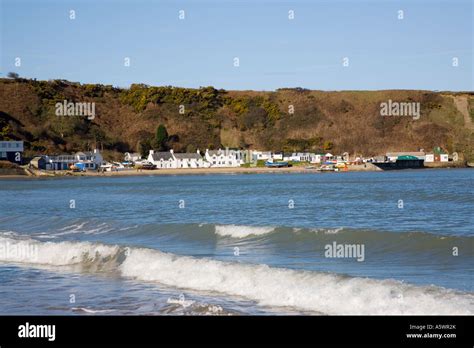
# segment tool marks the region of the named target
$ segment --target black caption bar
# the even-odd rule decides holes
[[[142,316],[1,316],[0,320],[0,348],[7,348],[16,346],[93,345],[108,345],[129,344],[133,346],[154,344],[165,345],[184,344],[188,345],[282,344],[291,346],[320,344],[329,345],[396,345],[427,346],[472,347],[474,340],[472,316],[279,316],[269,317],[265,316],[204,317]]]

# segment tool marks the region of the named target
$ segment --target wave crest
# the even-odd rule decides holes
[[[178,288],[217,293],[249,299],[265,306],[279,307],[283,306],[320,313],[333,314],[474,314],[474,296],[469,293],[464,293],[433,286],[415,286],[392,280],[379,280],[326,273],[270,267],[264,264],[260,265],[226,262],[211,259],[177,255],[150,249],[123,247],[85,242],[64,242],[58,243],[0,237],[0,242],[15,245],[35,245],[38,251],[37,257],[20,256],[0,254],[0,261],[34,264],[43,264],[55,266],[76,265],[80,264],[94,270],[102,270],[105,264],[122,276],[140,281],[150,281]]]

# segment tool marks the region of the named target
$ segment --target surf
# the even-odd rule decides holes
[[[433,286],[417,286],[389,279],[381,280],[358,277],[351,277],[339,274],[271,267],[265,264],[247,264],[239,262],[229,262],[167,253],[154,249],[86,242],[44,242],[26,238],[15,238],[11,236],[0,237],[0,242],[21,245],[34,245],[38,253],[35,257],[9,255],[0,257],[0,262],[16,263],[25,266],[71,267],[100,274],[105,271],[117,272],[122,277],[139,282],[157,283],[175,288],[252,300],[262,306],[277,307],[286,307],[318,313],[339,315],[352,314],[396,314],[405,315],[409,314],[448,315],[474,314],[474,294]]]

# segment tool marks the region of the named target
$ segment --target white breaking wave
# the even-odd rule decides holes
[[[195,303],[195,301],[191,300],[186,300],[179,298],[178,299],[172,298],[168,298],[167,303],[170,304],[178,304],[185,308],[189,307]]]
[[[217,305],[210,304],[204,303],[199,303],[195,301],[191,300],[187,300],[172,298],[168,298],[167,303],[170,304],[179,306],[179,309],[172,312],[176,312],[179,310],[183,310],[183,313],[188,313],[192,315],[231,315],[232,313],[225,311],[221,306]]]
[[[116,256],[120,249],[118,246],[111,246],[102,244],[86,242],[77,243],[75,242],[41,242],[29,239],[19,239],[7,238],[0,236],[0,261],[8,262],[29,263],[44,265],[60,266],[64,266],[87,263],[98,261],[103,261],[107,259]]]
[[[115,268],[122,276],[140,281],[150,281],[177,288],[217,293],[250,299],[261,305],[275,307],[282,306],[328,314],[474,314],[474,296],[470,293],[463,293],[438,287],[415,286],[392,280],[379,280],[307,271],[270,267],[266,265],[258,265],[226,262],[203,258],[180,256],[151,249],[137,248],[125,248],[85,242],[65,242],[57,243],[28,240],[18,240],[0,237],[0,243],[34,244],[38,249],[38,259],[7,257],[0,253],[0,261],[9,261],[33,264],[62,265],[74,265],[79,262],[115,260]],[[123,254],[123,259],[115,257]]]
[[[57,236],[59,236],[75,234],[101,234],[113,231],[114,229],[105,223],[102,223],[98,225],[93,228],[88,228],[90,229],[85,228],[86,224],[86,222],[82,222],[84,223],[70,225],[63,228],[59,229],[60,232],[57,232],[52,235]]]
[[[72,310],[78,312],[83,312],[93,314],[104,313],[108,313],[113,312],[116,310],[110,309],[100,310],[92,309],[81,307],[73,307]]]
[[[317,234],[321,233],[324,234],[328,235],[329,234],[337,234],[345,229],[343,227],[339,227],[337,228],[332,228],[334,229],[327,228],[323,228],[311,229],[311,232],[315,232]]]
[[[373,279],[344,277],[339,275],[277,268],[272,268],[266,265],[256,265],[233,263],[175,255],[147,249],[132,249],[130,254],[120,267],[121,271],[124,276],[146,281],[155,281],[166,285],[203,291],[213,291],[243,297],[257,301],[262,305],[271,306],[286,306],[331,314],[474,314],[474,296],[467,294],[459,294],[442,288],[430,287],[418,287],[391,280],[382,281]]]
[[[343,227],[339,227],[337,228],[332,228],[334,229],[326,228],[313,228],[309,230],[311,232],[317,234],[327,234],[325,235],[332,234],[337,234],[345,229]],[[293,230],[294,233],[303,233],[301,232],[305,230],[302,228],[296,228],[297,227],[293,228]]]
[[[236,238],[244,238],[250,236],[258,236],[270,233],[274,231],[274,227],[247,226],[241,225],[216,225],[215,228],[215,233],[220,236]]]

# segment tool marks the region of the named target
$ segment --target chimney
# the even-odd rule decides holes
[[[149,150],[149,154],[152,155],[154,154],[154,150]]]
[[[173,149],[170,149],[170,153],[173,154],[174,153]]]

